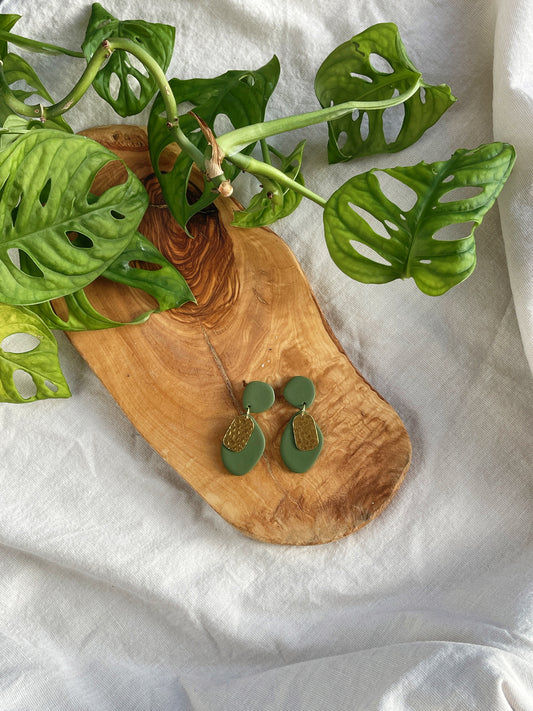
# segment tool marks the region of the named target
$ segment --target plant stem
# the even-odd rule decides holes
[[[265,139],[261,139],[260,143],[263,160],[266,164],[271,164],[270,152]]]
[[[13,113],[34,118],[33,108],[29,106],[15,97],[6,80],[3,68],[3,63],[0,59],[0,96],[2,99]]]
[[[71,91],[64,99],[57,103],[47,107],[38,104],[30,105],[17,99],[11,90],[5,78],[2,62],[0,64],[0,95],[10,109],[15,113],[32,119],[39,118],[43,120],[61,115],[68,110],[80,100],[91,84],[96,74],[108,56],[109,50],[102,45],[94,54],[79,80]]]
[[[396,97],[387,100],[373,101],[351,101],[325,108],[315,111],[249,125],[229,132],[217,138],[218,145],[226,157],[231,157],[235,152],[239,151],[258,140],[262,140],[274,135],[320,123],[333,120],[341,117],[356,110],[364,111],[386,109],[405,102],[419,89],[421,82],[421,76],[416,83],[406,91]]]
[[[0,41],[6,41],[20,47],[39,53],[53,55],[63,54],[69,56],[77,58],[84,58],[84,54],[82,52],[71,50],[54,45],[29,39],[22,36],[17,35],[5,30],[0,30]]]
[[[110,52],[104,47],[100,47],[93,55],[88,63],[86,68],[79,80],[70,92],[60,101],[48,107],[34,107],[33,112],[33,119],[38,114],[42,113],[43,119],[54,118],[60,116],[74,106],[83,96],[90,87],[95,76],[106,60]]]
[[[258,160],[248,155],[240,153],[234,153],[230,156],[226,156],[228,160],[242,170],[254,174],[252,175],[263,177],[276,182],[299,193],[324,208],[327,201],[323,198],[304,186],[289,177],[284,173],[273,166]]]
[[[120,49],[127,51],[136,57],[145,67],[155,80],[161,93],[164,104],[170,131],[178,144],[200,168],[204,169],[204,154],[188,138],[181,129],[178,121],[177,104],[165,74],[156,60],[145,50],[133,41],[125,38],[110,38],[108,42],[109,50]]]
[[[49,118],[60,116],[71,108],[80,100],[92,83],[97,73],[105,61],[114,50],[124,50],[135,56],[146,68],[154,78],[161,92],[165,107],[169,129],[178,145],[189,155],[200,168],[204,169],[204,154],[187,137],[179,127],[176,102],[163,70],[150,54],[136,43],[125,38],[113,37],[107,40],[95,51],[82,75],[72,90],[60,101],[55,104],[45,107],[39,104],[35,105],[29,105],[17,99],[8,85],[0,62],[0,96],[14,113],[34,119],[39,118],[44,121]]]

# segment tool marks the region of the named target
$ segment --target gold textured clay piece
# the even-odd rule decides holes
[[[297,414],[293,419],[293,430],[295,445],[301,451],[307,451],[315,449],[319,443],[319,439],[315,422],[312,416],[305,412]]]
[[[246,446],[254,428],[254,421],[248,414],[236,416],[229,426],[223,438],[223,443],[226,448],[234,452],[241,452]]]

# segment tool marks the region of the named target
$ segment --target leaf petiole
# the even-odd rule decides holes
[[[227,157],[228,160],[240,169],[250,173],[258,177],[262,177],[276,182],[287,188],[291,189],[309,199],[324,208],[326,206],[327,200],[315,193],[305,186],[288,176],[282,171],[269,164],[258,160],[248,155],[241,153],[235,153]]]
[[[261,139],[260,143],[262,156],[264,162],[270,165],[271,164],[271,160],[270,151],[265,139]]]
[[[204,163],[203,153],[190,141],[180,128],[177,115],[177,105],[164,72],[154,58],[137,43],[126,38],[112,37],[103,42],[99,48],[95,51],[81,77],[71,91],[60,101],[52,105],[45,107],[40,104],[34,105],[29,105],[17,99],[7,83],[0,61],[0,96],[14,113],[34,119],[38,118],[44,121],[61,115],[73,107],[83,96],[91,85],[97,73],[110,55],[115,50],[123,50],[129,52],[141,62],[154,78],[160,90],[164,103],[169,129],[178,145],[202,168]]]
[[[0,41],[8,42],[27,50],[42,54],[55,55],[61,54],[77,58],[84,58],[84,54],[81,52],[64,48],[51,44],[33,40],[17,35],[5,30],[0,30]]]
[[[180,148],[186,152],[198,166],[203,167],[204,163],[204,154],[189,139],[180,128],[176,101],[165,74],[156,60],[145,50],[135,42],[126,38],[117,37],[107,40],[108,51],[119,49],[127,51],[137,58],[154,78],[159,88],[164,103],[169,129]]]
[[[217,142],[224,155],[229,158],[242,149],[258,140],[262,140],[278,134],[320,123],[332,121],[356,110],[365,111],[386,109],[405,102],[418,91],[422,83],[422,78],[420,73],[416,82],[406,91],[391,99],[376,101],[351,101],[314,111],[246,126],[227,133],[217,138]]]
[[[43,122],[47,119],[59,116],[66,112],[80,100],[90,86],[96,74],[107,58],[108,50],[102,46],[92,57],[82,75],[74,87],[64,99],[57,103],[46,107],[41,104],[27,104],[17,98],[8,85],[3,68],[3,62],[0,61],[0,96],[12,112],[33,119],[40,118]]]

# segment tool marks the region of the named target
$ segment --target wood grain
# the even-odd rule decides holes
[[[196,239],[189,239],[174,221],[164,203],[149,160],[144,129],[130,126],[107,126],[84,132],[118,154],[145,183],[151,202],[140,229],[185,275],[199,303],[153,316],[145,325],[69,334],[70,339],[145,439],[224,519],[248,536],[267,542],[300,545],[324,543],[346,536],[370,522],[386,507],[398,489],[410,464],[411,444],[399,416],[353,367],[328,325],[296,259],[284,242],[269,229],[240,230],[230,226],[233,211],[239,207],[233,200],[218,198],[215,204],[193,219],[190,228]],[[255,468],[241,478],[228,474],[221,464],[220,446],[225,430],[235,414],[242,412],[241,397],[245,384],[253,380],[263,380],[274,387],[277,401],[269,411],[256,416],[267,441],[265,454]],[[324,434],[324,448],[315,466],[305,474],[294,474],[285,468],[278,451],[282,431],[295,410],[282,397],[283,387],[293,375],[305,375],[315,382],[317,397],[310,411]],[[129,319],[145,309],[148,299],[142,292],[99,279],[90,290],[92,304],[114,318]],[[118,162],[99,174],[94,190],[100,192],[121,178]],[[175,155],[169,152],[165,159],[170,167]]]

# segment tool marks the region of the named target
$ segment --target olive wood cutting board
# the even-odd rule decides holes
[[[83,132],[116,153],[137,174],[148,190],[151,203],[139,228],[185,276],[198,302],[152,316],[145,324],[104,330],[68,333],[69,338],[142,436],[221,517],[247,535],[265,542],[302,545],[324,543],[349,535],[379,515],[395,495],[410,465],[411,447],[405,427],[395,411],[354,368],[324,318],[302,269],[286,244],[269,228],[241,229],[230,226],[233,212],[240,207],[232,198],[221,198],[190,222],[191,239],[178,227],[165,204],[150,163],[145,130],[134,126],[106,126]],[[277,395],[273,407],[254,417],[265,435],[266,449],[258,464],[245,476],[233,476],[223,468],[220,451],[222,438],[231,420],[243,411],[241,399],[245,384],[255,380],[268,382]],[[297,410],[283,399],[283,387],[295,375],[304,375],[315,383],[316,399],[309,409],[324,435],[323,450],[314,466],[304,474],[288,471],[280,456],[280,439],[285,426]],[[130,320],[153,305],[149,296],[137,290],[99,278],[87,292],[94,307],[117,320]],[[97,194],[124,179],[124,167],[116,160],[100,172],[92,189]],[[170,150],[163,160],[171,166],[175,156]]]

